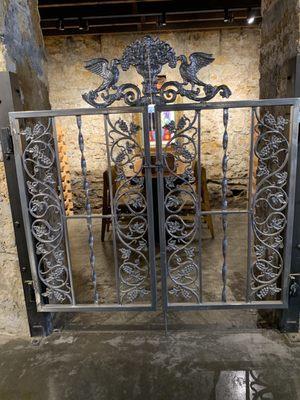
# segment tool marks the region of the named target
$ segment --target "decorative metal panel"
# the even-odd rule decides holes
[[[63,203],[60,197],[59,193],[56,162],[57,155],[55,150],[53,134],[53,129],[50,118],[48,125],[46,126],[39,122],[32,127],[28,127],[20,133],[26,142],[22,155],[22,164],[24,169],[28,198],[28,212],[30,216],[30,228],[34,244],[34,251],[37,261],[37,272],[40,283],[41,293],[44,298],[48,298],[50,303],[71,303],[72,299],[70,283],[69,268],[66,260],[63,215]]]
[[[151,292],[150,273],[150,258],[148,238],[149,236],[148,205],[146,197],[145,170],[145,156],[144,151],[138,140],[138,135],[142,135],[141,127],[132,122],[119,118],[114,122],[109,114],[106,118],[107,124],[106,132],[108,144],[111,169],[115,170],[113,177],[115,189],[112,197],[113,209],[113,226],[116,242],[118,277],[118,287],[120,303],[144,302],[149,301]]]
[[[221,277],[220,299],[215,305],[219,308],[225,306],[234,307],[236,301],[228,300],[228,273],[233,267],[229,262],[229,252],[234,252],[236,247],[228,245],[228,215],[248,215],[248,221],[245,225],[245,232],[251,232],[247,242],[249,258],[246,263],[244,281],[247,288],[244,293],[244,301],[240,303],[240,307],[252,304],[261,306],[265,303],[283,302],[282,292],[288,281],[286,277],[289,266],[285,254],[290,252],[288,237],[288,209],[294,205],[289,203],[288,193],[293,191],[293,187],[288,187],[290,169],[295,160],[290,161],[289,121],[281,116],[275,117],[264,108],[260,108],[261,118],[257,109],[253,108],[248,157],[251,165],[250,171],[254,171],[253,176],[249,176],[250,188],[255,185],[255,192],[249,189],[249,205],[237,210],[228,206],[228,169],[230,165],[230,156],[228,151],[231,135],[229,127],[230,107],[219,106],[223,113],[223,131],[219,134],[223,152],[220,159],[221,173],[221,207],[211,210],[201,210],[201,200],[203,193],[197,189],[197,176],[201,162],[201,132],[200,115],[206,110],[187,111],[183,104],[179,109],[185,113],[178,122],[172,121],[163,127],[159,124],[163,111],[159,111],[158,129],[166,128],[170,132],[171,140],[162,142],[162,134],[159,135],[158,155],[162,162],[161,186],[163,193],[163,204],[159,204],[160,214],[165,232],[161,245],[161,254],[167,254],[162,259],[162,268],[166,268],[165,281],[167,308],[184,309],[187,302],[189,307],[206,307],[215,306],[212,301],[203,301],[203,288],[206,284],[203,274],[201,255],[202,251],[202,217],[209,215],[219,215],[221,226],[219,237],[212,240],[219,240],[222,253],[222,261],[219,268],[219,277],[214,271],[215,281],[215,293],[217,293],[217,284]],[[254,130],[254,116],[258,122]]]
[[[91,72],[100,76],[102,81],[98,88],[83,94],[83,98],[86,102],[94,107],[99,108],[107,107],[116,101],[123,100],[128,106],[136,106],[152,104],[163,104],[175,102],[178,96],[185,97],[196,102],[202,102],[210,100],[215,97],[218,93],[223,97],[228,98],[231,94],[230,89],[225,85],[214,86],[210,84],[205,83],[199,79],[197,75],[200,70],[210,64],[214,61],[214,57],[210,54],[199,52],[192,53],[187,59],[186,55],[176,55],[175,50],[167,43],[157,38],[150,36],[146,36],[126,47],[122,55],[119,59],[114,59],[110,62],[104,58],[97,58],[90,60],[86,63],[85,68]],[[158,76],[165,65],[173,69],[177,67],[178,62],[180,62],[178,70],[183,82],[173,81],[166,81],[159,90],[157,86]],[[130,67],[134,67],[137,73],[142,76],[142,91],[136,83],[127,83],[118,85],[120,72],[119,65],[123,71],[127,71]]]
[[[253,201],[253,221],[255,260],[252,269],[252,282],[251,286],[253,299],[263,300],[272,298],[282,291],[281,282],[282,274],[284,267],[283,253],[287,223],[288,194],[287,193],[288,173],[289,143],[285,131],[288,120],[280,116],[276,118],[268,112],[261,118],[256,114],[258,121],[257,127],[258,133],[258,137],[255,146],[255,154],[258,159],[258,165],[256,177],[257,181],[256,190]]]
[[[191,119],[186,116],[181,117],[177,124],[173,121],[166,126],[173,138],[163,147],[163,163],[165,179],[165,195],[164,199],[167,261],[168,285],[168,289],[169,295],[179,301],[200,302],[200,290],[199,251],[197,241],[198,239],[200,202],[195,189],[196,180],[194,166],[198,159],[197,142],[197,120],[198,114],[194,111],[194,115]],[[178,170],[180,164],[184,166],[180,172]]]

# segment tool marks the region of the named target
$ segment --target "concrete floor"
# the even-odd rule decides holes
[[[75,333],[54,334],[34,346],[29,339],[0,337],[0,400],[7,400],[109,400],[132,400],[136,399],[151,400],[175,400],[179,399],[204,400],[267,400],[272,399],[285,400],[300,399],[300,338],[291,341],[285,336],[274,331],[258,331],[250,333],[234,332],[206,332],[171,332],[166,338],[162,333],[148,332],[129,332]]]
[[[285,400],[300,399],[300,337],[296,335],[288,337],[275,331],[257,330],[257,310],[222,310],[190,312],[169,312],[168,317],[169,330],[166,337],[163,330],[163,314],[160,306],[161,298],[160,275],[158,266],[158,290],[159,306],[156,312],[87,313],[59,314],[56,319],[56,325],[61,330],[34,344],[28,339],[0,337],[0,400],[132,400],[136,399],[149,400]],[[243,300],[246,271],[246,220],[229,218],[228,231],[229,252],[228,295],[231,300]],[[91,302],[91,290],[86,229],[82,223],[72,221],[70,233],[73,268],[77,297],[83,302]],[[212,241],[207,234],[203,241],[204,296],[210,301],[220,299],[222,258],[221,254],[222,232],[220,221],[215,217],[216,238]],[[100,225],[96,223],[94,227],[97,272],[103,301],[114,301],[114,275],[110,238],[102,245],[100,241]]]
[[[161,285],[159,259],[159,249],[157,249],[158,312],[87,313],[67,314],[60,316],[57,325],[67,330],[77,330],[138,329],[163,329],[163,314],[161,310]],[[228,216],[228,268],[227,289],[228,301],[245,301],[247,257],[247,220],[245,215]],[[213,310],[215,311],[179,312],[170,312],[168,316],[168,324],[173,328],[191,327],[213,329],[217,327],[224,329],[233,328],[252,329],[256,327],[257,321],[257,312],[253,310]],[[215,239],[211,239],[208,229],[203,225],[202,258],[203,280],[203,301],[220,301],[222,288],[221,268],[223,260],[222,255],[222,240],[223,236],[221,218],[220,216],[214,216]],[[73,272],[77,302],[88,303],[92,302],[92,286],[90,277],[88,240],[86,224],[72,219],[69,223],[69,234],[71,249]],[[98,286],[101,297],[103,303],[114,303],[116,299],[115,280],[111,232],[107,235],[104,244],[100,240],[100,220],[95,220],[93,226],[95,241],[96,269],[98,280]]]

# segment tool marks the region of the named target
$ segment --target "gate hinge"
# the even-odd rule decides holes
[[[9,159],[11,154],[13,154],[14,153],[13,142],[11,133],[10,128],[6,127],[4,128],[2,128],[1,141],[3,155],[4,155],[6,159]]]
[[[35,290],[34,282],[31,280],[26,280],[23,282],[27,285],[27,289],[28,297],[29,302],[34,303],[35,301],[35,293],[34,288]]]

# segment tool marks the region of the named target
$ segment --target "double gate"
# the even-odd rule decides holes
[[[151,311],[163,306],[164,311],[227,308],[286,308],[288,303],[293,225],[299,124],[299,98],[268,100],[245,101],[127,107],[19,112],[10,113],[10,119],[20,195],[32,276],[38,311],[57,312],[64,311]],[[66,216],[55,120],[66,117],[76,128],[85,212]],[[85,115],[103,119],[100,127],[94,130],[93,136],[104,132],[109,182],[110,212],[94,214],[92,207],[88,159],[86,155],[86,138]],[[203,208],[202,152],[203,120],[207,112],[222,113],[218,132],[221,146],[220,165],[221,205],[208,210]],[[236,109],[247,111],[249,116],[248,147],[245,153],[248,164],[246,173],[248,177],[247,200],[240,208],[231,207],[228,202],[228,190],[232,133],[229,125],[234,118]],[[86,223],[89,265],[81,265],[90,272],[89,301],[83,303],[79,301],[74,282],[73,257],[67,224],[71,218]],[[111,224],[115,286],[115,300],[106,304],[101,292],[101,270],[97,269],[96,245],[101,239],[94,229],[95,222],[106,218]],[[243,229],[247,241],[243,284],[239,289],[240,294],[238,299],[228,291],[228,278],[232,268],[230,255],[238,250],[239,244],[229,243],[228,224],[234,217],[243,218]],[[221,227],[217,241],[213,251],[220,250],[218,261],[206,255],[204,224],[208,217],[220,220]],[[178,116],[162,127],[162,118],[166,111],[176,112]],[[209,291],[215,284],[205,282],[210,276],[221,284],[213,292],[217,298],[212,301]],[[166,140],[162,133],[165,128],[169,134]]]
[[[102,77],[100,86],[81,97],[94,108],[82,109],[18,112],[10,113],[11,132],[20,200],[27,246],[37,309],[42,312],[109,311],[149,311],[163,308],[166,317],[168,310],[185,310],[243,308],[288,308],[289,291],[297,291],[294,274],[290,274],[292,247],[296,178],[299,124],[299,99],[208,102],[218,94],[227,98],[232,94],[226,85],[215,86],[202,82],[196,74],[214,60],[211,54],[199,52],[178,56],[169,44],[158,39],[147,36],[126,47],[121,57],[110,61],[100,58],[87,61],[86,69]],[[68,141],[73,144],[68,151],[78,168],[71,183],[75,195],[83,201],[74,215],[66,213],[64,201],[64,178],[60,161],[56,122],[64,120]],[[98,158],[105,167],[106,184],[94,193],[95,180],[99,187],[99,170],[91,171],[90,158],[102,142],[106,148]],[[234,171],[243,177],[243,200],[238,206],[229,199]],[[206,176],[212,177],[211,165],[219,168],[212,183],[219,191],[218,201],[209,206]],[[143,79],[141,83],[118,83],[120,70],[127,71],[131,66]],[[162,67],[176,68],[179,62],[178,72],[182,81],[159,82]],[[115,101],[123,101],[127,106],[111,107]],[[104,242],[100,241],[99,225],[100,221]],[[192,102],[175,104],[181,98]],[[88,117],[94,119],[91,125],[86,124]],[[14,164],[8,171],[12,171],[15,186]],[[236,140],[238,135],[244,135],[243,140]],[[107,247],[108,242],[113,247],[111,252]],[[85,228],[85,237],[79,235]],[[113,283],[106,283],[109,276]],[[111,231],[108,239],[107,226]]]

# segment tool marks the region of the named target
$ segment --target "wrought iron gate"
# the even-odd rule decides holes
[[[299,116],[299,100],[280,99],[242,102],[227,102],[198,105],[193,104],[151,107],[64,110],[10,113],[19,184],[22,200],[22,208],[35,291],[39,311],[124,310],[155,310],[157,305],[156,268],[155,253],[160,253],[163,309],[235,308],[286,308],[288,298],[297,147]],[[251,114],[251,126],[249,146],[249,162],[248,207],[241,210],[229,209],[227,202],[227,168],[230,161],[227,152],[231,134],[227,123],[234,108],[248,108]],[[208,211],[201,210],[201,115],[210,109],[223,111],[222,149],[222,208]],[[76,121],[78,141],[81,157],[81,165],[86,213],[72,216],[65,216],[55,125],[56,118],[70,116]],[[92,214],[85,151],[83,115],[101,115],[104,122],[109,173],[112,211],[109,215]],[[247,215],[248,255],[244,301],[235,301],[227,299],[228,250],[227,221],[229,215],[242,214]],[[201,260],[202,246],[202,217],[209,214],[221,216],[223,235],[221,243],[223,258],[219,270],[222,281],[220,300],[211,302],[202,300],[205,282]],[[73,218],[85,220],[88,231],[89,259],[92,288],[91,304],[78,304],[72,280],[72,265],[66,221]],[[97,239],[93,233],[93,222],[100,218],[112,219],[116,289],[116,301],[111,304],[102,304],[98,287],[101,277],[96,275],[94,246]],[[171,121],[168,126],[173,138],[163,144],[161,132],[161,112],[175,109],[184,113],[177,122]],[[291,107],[290,119],[275,117],[267,111],[268,107],[284,106]],[[160,245],[155,244],[155,228],[153,186],[155,181],[158,197],[155,207],[158,207]],[[156,128],[155,165],[150,150],[149,131],[154,120]],[[141,127],[132,122],[132,115],[138,115],[143,123]],[[143,133],[143,147],[137,139],[139,132]],[[257,174],[253,174],[255,157],[257,161]],[[113,191],[113,179],[118,182],[117,190]],[[179,162],[183,167],[181,173],[177,172]],[[291,134],[285,135],[289,125]],[[255,192],[251,188],[256,181]],[[170,160],[170,148],[173,156]]]
[[[185,55],[177,57],[172,47],[158,39],[147,37],[126,48],[121,59],[109,63],[104,59],[91,60],[86,67],[104,78],[99,88],[83,95],[84,99],[95,108],[82,109],[18,112],[10,113],[10,119],[26,237],[38,310],[51,312],[68,311],[149,311],[157,309],[160,296],[164,311],[173,310],[227,308],[286,308],[288,300],[299,126],[299,99],[278,99],[274,100],[207,102],[219,93],[223,97],[229,97],[231,93],[227,85],[215,86],[202,83],[196,76],[198,70],[213,61],[212,55],[193,52],[188,65]],[[69,216],[65,212],[55,121],[60,118],[67,118],[76,128],[85,209],[85,213]],[[221,207],[212,210],[202,209],[202,118],[210,110],[222,113],[222,124],[219,132],[222,144],[221,167]],[[236,109],[249,110],[248,150],[244,152],[249,156],[247,206],[241,209],[232,209],[228,204],[228,169],[230,165],[231,128],[230,123]],[[102,129],[105,137],[111,209],[109,213],[93,213],[86,150],[86,133],[85,119],[88,115],[102,119],[92,133],[97,136]],[[228,221],[233,215],[246,217],[247,247],[247,265],[245,269],[245,285],[241,299],[232,298],[228,293],[229,255],[233,251],[228,245]],[[209,300],[204,296],[206,288],[205,272],[214,262],[203,268],[203,232],[202,219],[210,216],[221,218],[222,236],[220,243],[222,261],[215,269],[216,279],[221,279],[221,289],[217,300]],[[67,226],[70,219],[85,220],[88,237],[89,266],[82,267],[89,270],[89,302],[78,301],[78,294],[74,284],[72,254]],[[105,219],[112,222],[113,257],[115,272],[115,296],[113,301],[105,303],[100,289],[102,276],[97,273],[95,247],[99,239],[94,230],[95,221]],[[174,68],[179,60],[183,82],[167,81],[158,90],[157,77],[165,63]],[[133,65],[143,77],[142,92],[137,85],[130,83],[117,86],[119,75],[119,63],[124,71]],[[166,139],[162,137],[162,112],[177,111],[181,117],[169,121],[165,127],[171,135]],[[177,97],[185,97],[196,103],[173,104]],[[127,106],[109,107],[114,101],[124,100]],[[150,132],[154,143],[155,153],[151,151]],[[95,101],[100,97],[103,103]]]

